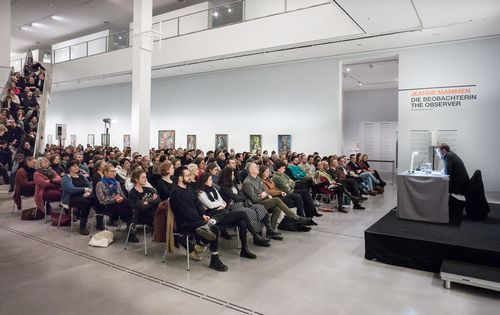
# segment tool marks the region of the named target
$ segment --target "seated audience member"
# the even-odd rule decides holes
[[[299,163],[298,165],[299,167],[307,176],[312,178],[314,174],[315,170],[315,169],[314,165],[311,166],[308,162],[308,160],[305,154],[301,154],[299,159]]]
[[[243,212],[228,211],[228,204],[223,199],[217,189],[213,187],[212,178],[210,174],[203,174],[198,182],[199,188],[198,198],[202,205],[204,210],[204,214],[215,220],[217,225],[222,226],[239,226],[239,235],[242,248],[239,256],[251,259],[255,259],[257,256],[249,251],[247,243],[247,229],[254,238],[254,241],[257,242],[261,241],[267,244],[257,233],[250,223],[247,215]]]
[[[172,177],[174,173],[174,169],[170,161],[167,160],[160,164],[160,174],[162,177],[158,180],[157,185],[157,190],[161,200],[167,200],[170,196],[171,191],[173,190],[175,185],[171,177]]]
[[[297,207],[297,214],[301,216],[305,216],[304,206],[304,202],[301,195],[296,193],[287,193],[278,189],[275,184],[270,178],[270,171],[268,166],[262,165],[259,169],[259,176],[264,186],[264,188],[267,194],[274,198],[278,198],[284,201],[285,204],[289,207]],[[308,225],[317,225],[312,219]]]
[[[20,98],[15,94],[15,90],[10,88],[7,91],[7,93],[2,100],[3,101],[5,101],[7,98],[7,96],[10,96],[13,103],[20,104],[21,104]]]
[[[63,193],[61,199],[61,201],[64,207],[74,207],[79,210],[80,220],[80,234],[85,235],[89,234],[86,225],[91,208],[93,204],[92,191],[92,184],[86,177],[80,174],[79,162],[77,160],[73,160],[68,163],[68,173],[62,177],[62,183]]]
[[[265,207],[259,204],[253,204],[251,205],[246,203],[246,198],[242,192],[238,188],[234,172],[230,167],[225,167],[222,171],[219,178],[219,183],[222,198],[230,205],[229,210],[237,212],[245,212],[253,228],[258,233],[261,235],[264,225],[268,231],[273,231],[270,222],[269,214],[265,208]],[[264,243],[254,238],[254,244],[266,247],[270,245],[263,245]],[[277,234],[273,236],[282,239]],[[268,239],[264,238],[265,242]]]
[[[12,96],[8,95],[7,95],[2,105],[2,108],[7,109],[13,117],[16,115],[20,107],[20,104],[16,103],[12,100]]]
[[[120,217],[123,221],[127,223],[127,227],[129,227],[132,221],[132,210],[121,188],[120,183],[115,178],[116,174],[116,170],[112,164],[106,164],[103,168],[103,173],[104,175],[100,181],[96,184],[96,193],[97,199],[101,206],[100,210],[106,213],[111,213],[115,217]],[[135,231],[131,231],[128,241],[133,242],[138,242],[138,240]],[[102,224],[102,217],[98,215],[97,226],[97,230],[102,230],[105,228]]]
[[[51,169],[49,161],[46,158],[42,157],[36,160],[35,167],[35,171],[33,177],[35,185],[35,191],[34,198],[37,208],[43,213],[45,206],[47,210],[47,214],[49,214],[51,209],[50,202],[60,201],[62,194],[61,181],[61,177],[55,172]]]
[[[8,172],[8,170],[12,168],[13,163],[12,158],[12,153],[8,147],[8,143],[5,141],[0,141],[0,176],[2,176],[4,183],[8,185],[10,182]],[[0,126],[0,130],[1,128],[3,126]]]
[[[360,188],[360,186],[356,179],[348,176],[348,170],[339,165],[338,159],[333,159],[331,162],[331,169],[326,173],[330,174],[335,181],[341,183],[344,187],[344,192],[348,192],[350,194],[349,196],[354,203],[355,209],[364,210],[360,204],[363,201],[367,200],[367,198],[363,197]]]
[[[383,188],[376,186],[380,184],[380,183],[370,172],[366,172],[356,164],[356,159],[355,154],[351,154],[350,156],[350,160],[347,165],[348,169],[355,173],[357,176],[361,178],[368,189],[370,191],[373,193],[383,193]]]
[[[301,224],[305,224],[310,223],[311,219],[309,218],[300,217],[284,204],[282,200],[278,198],[274,198],[265,192],[264,186],[261,180],[258,176],[259,172],[259,168],[256,163],[252,162],[247,163],[247,169],[248,175],[243,183],[243,190],[249,204],[258,203],[263,205],[268,211],[272,213],[271,218],[271,223],[272,231],[266,231],[270,232],[269,237],[274,233],[278,223],[279,216],[282,212],[291,219]]]
[[[22,147],[18,148],[19,149],[15,152],[18,154],[22,154],[26,157],[30,157],[33,156],[33,151],[29,142],[28,141],[24,141]]]
[[[197,240],[203,244],[208,240],[211,254],[210,268],[220,271],[227,271],[228,267],[221,262],[218,253],[218,248],[219,230],[216,225],[209,223],[210,217],[203,214],[202,207],[194,191],[189,185],[191,181],[191,174],[186,166],[180,166],[174,170],[174,177],[177,184],[170,194],[170,205],[174,213],[177,227],[180,232],[187,233],[192,233],[197,235]],[[199,254],[203,253],[203,246],[198,245],[193,250]]]
[[[219,168],[218,164],[214,162],[212,162],[207,164],[205,171],[206,172],[212,175],[212,179],[213,183],[218,183],[218,177],[220,169]],[[216,185],[217,189],[219,189],[218,185]]]
[[[371,172],[380,183],[381,188],[386,186],[386,182],[382,180],[377,170],[371,168],[368,161],[368,155],[366,154],[360,155],[362,154],[358,153],[356,155],[356,162],[363,170]]]
[[[59,176],[63,176],[65,173],[64,169],[61,166],[61,158],[59,154],[56,154],[51,157],[51,167]]]
[[[135,170],[139,168],[139,169],[144,170],[144,169],[141,164],[136,164],[132,166],[131,165],[130,175],[125,182],[125,190],[128,192],[136,185],[132,182],[131,175]],[[155,188],[148,182],[150,181],[147,181],[145,187],[151,188]]]
[[[198,167],[198,175],[200,175],[204,173],[206,168],[206,164],[203,158],[202,157],[198,157],[194,159],[193,163],[197,165]]]
[[[159,179],[161,179],[160,169],[161,163],[158,161],[154,161],[153,163],[152,170],[150,175],[148,175],[148,181],[156,190],[157,188],[157,183]]]
[[[304,217],[312,217],[314,216],[319,217],[323,214],[318,213],[310,194],[308,190],[309,189],[301,188],[299,184],[292,180],[289,176],[285,174],[286,166],[283,162],[277,161],[275,166],[276,170],[273,176],[272,180],[278,189],[288,194],[293,193],[299,194],[302,198],[304,205]]]
[[[131,165],[130,160],[126,159],[128,158],[122,158],[124,159],[120,160],[119,164],[116,168],[117,174],[117,179],[123,186],[129,177],[130,179],[130,173]]]
[[[343,190],[344,190],[343,186],[335,182],[335,180],[326,172],[324,168],[328,163],[326,160],[318,162],[316,171],[314,175],[315,180],[316,184],[325,183],[325,185],[319,185],[318,189],[320,193],[331,196],[336,195],[338,203],[338,212],[348,213],[348,210],[343,207]]]
[[[33,94],[34,93],[30,91],[26,93],[26,97],[21,101],[21,105],[26,112],[27,112],[34,109],[38,106],[39,106],[38,102],[36,98]]]
[[[15,187],[13,199],[17,206],[19,211],[21,209],[21,196],[34,196],[35,190],[34,174],[35,172],[35,158],[29,157],[18,169],[15,176]]]
[[[192,176],[191,177],[193,183],[197,182],[200,177],[200,173],[199,172],[198,167],[196,164],[192,163],[187,165],[188,170],[190,171]]]
[[[131,179],[134,186],[130,191],[128,195],[130,204],[132,209],[132,223],[134,223],[133,231],[136,225],[140,222],[146,224],[149,226],[153,226],[153,221],[157,206],[161,201],[160,197],[157,195],[157,191],[152,187],[147,187],[147,173],[141,168],[136,168],[131,175]]]

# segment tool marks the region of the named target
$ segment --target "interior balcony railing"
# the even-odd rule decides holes
[[[330,0],[311,0],[307,1],[297,0],[240,0],[207,9],[153,23],[152,30],[158,34],[162,34],[154,41],[164,40],[195,33],[254,20],[325,5],[331,5]],[[55,64],[131,47],[132,43],[131,38],[134,30],[130,29],[99,38],[56,49],[52,51],[52,63]]]

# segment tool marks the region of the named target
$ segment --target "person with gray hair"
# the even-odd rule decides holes
[[[307,224],[311,223],[311,218],[300,217],[284,204],[281,199],[273,197],[266,193],[264,186],[261,180],[258,176],[259,172],[259,168],[257,164],[253,162],[247,163],[246,168],[248,175],[243,183],[243,191],[247,199],[247,203],[251,204],[256,203],[263,205],[268,212],[272,213],[271,220],[271,230],[266,226],[267,238],[275,238],[276,234],[275,230],[278,223],[279,217],[282,211],[286,216],[300,224]]]

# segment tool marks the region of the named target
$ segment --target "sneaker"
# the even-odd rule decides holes
[[[218,255],[213,255],[211,256],[211,260],[209,266],[209,267],[217,271],[224,272],[228,270],[228,267],[221,262]]]
[[[196,244],[193,249],[197,254],[201,254],[206,250],[207,246]]]
[[[249,251],[247,250],[249,249],[242,249],[240,253],[240,257],[242,257],[250,259],[256,259],[257,257],[257,256]]]
[[[139,241],[139,239],[138,239],[136,234],[134,233],[130,233],[129,238],[128,236],[128,241],[134,243],[140,242]]]
[[[85,228],[80,228],[79,232],[81,235],[85,235],[85,236],[89,235],[89,231],[84,227]]]
[[[200,261],[202,260],[202,256],[201,253],[198,253],[194,251],[190,253],[190,258],[195,261]]]
[[[216,236],[211,230],[207,224],[206,224],[202,226],[201,226],[196,229],[196,233],[205,239],[209,241],[214,241],[216,238]]]

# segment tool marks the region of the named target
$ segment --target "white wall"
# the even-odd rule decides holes
[[[498,136],[500,132],[500,96],[498,92],[500,79],[500,64],[497,59],[500,54],[500,38],[495,39],[471,41],[439,46],[430,46],[401,51],[399,58],[400,89],[411,89],[421,87],[435,87],[473,84],[477,85],[473,90],[477,96],[477,100],[458,107],[437,108],[432,110],[412,111],[408,99],[408,91],[399,91],[399,166],[401,170],[408,169],[410,161],[410,130],[414,129],[437,130],[452,130],[457,129],[459,133],[456,152],[463,159],[470,177],[476,169],[481,169],[486,191],[500,191],[500,180],[498,164],[498,158],[500,151]]]
[[[229,147],[238,151],[249,150],[249,134],[262,134],[264,149],[277,150],[277,134],[292,134],[292,150],[307,152],[317,151],[323,154],[340,151],[340,127],[338,123],[339,99],[339,66],[335,60],[296,63],[157,80],[152,82],[151,137],[151,147],[157,147],[158,129],[176,130],[176,146],[186,146],[186,134],[196,134],[198,147],[205,150],[213,149],[216,133],[227,133],[229,137]],[[102,118],[109,116],[118,120],[118,124],[111,128],[111,144],[122,147],[122,134],[130,134],[130,116],[131,92],[130,84],[58,92],[53,93],[47,119],[47,133],[54,133],[55,123],[67,123],[67,135],[76,134],[79,142],[85,143],[88,132],[96,134],[96,142],[104,126]]]
[[[378,89],[374,90],[347,91],[343,93],[343,143],[342,152],[347,155],[353,153],[355,148],[355,142],[359,140],[359,126],[361,122],[389,122],[398,120],[398,93],[397,89]]]

